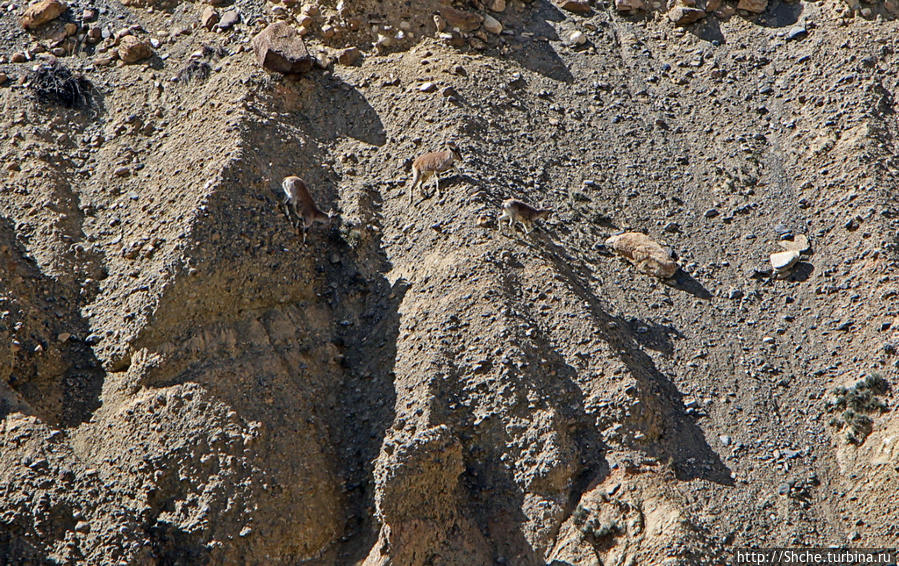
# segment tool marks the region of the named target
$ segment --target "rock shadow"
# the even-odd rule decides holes
[[[0,333],[6,334],[17,343],[17,348],[11,351],[6,379],[8,388],[0,399],[0,417],[26,406],[44,421],[54,426],[71,427],[86,421],[100,405],[100,394],[105,374],[86,338],[90,333],[88,321],[82,317],[77,290],[44,273],[16,239],[14,225],[9,219],[0,217],[0,264],[4,268],[0,277],[0,292],[13,300],[4,305],[5,314],[0,321]]]
[[[362,560],[377,540],[380,524],[370,511],[375,505],[374,468],[387,432],[395,420],[396,399],[394,366],[397,355],[400,321],[399,308],[409,287],[405,280],[399,279],[391,285],[384,275],[392,269],[381,243],[380,213],[381,195],[377,191],[361,190],[358,194],[360,210],[366,218],[367,226],[344,226],[331,233],[330,246],[344,257],[338,265],[332,264],[324,270],[329,289],[321,295],[333,309],[337,323],[334,342],[341,351],[344,374],[338,393],[338,406],[347,411],[331,415],[331,433],[341,462],[347,505],[347,520],[339,551],[340,563],[356,563]]]
[[[687,293],[704,300],[710,300],[712,296],[711,292],[706,289],[703,285],[680,267],[672,278],[663,281],[663,284]]]
[[[58,564],[57,560],[51,560],[48,552],[33,545],[15,532],[16,526],[0,523],[0,564],[28,566],[40,566]]]
[[[485,52],[486,54],[513,60],[523,67],[553,80],[569,83],[574,82],[574,77],[562,59],[549,42],[561,40],[550,22],[562,22],[566,16],[548,0],[538,0],[522,13],[521,17],[515,19],[509,18],[505,21],[515,26],[525,33],[532,34],[533,38],[525,38],[522,43],[513,43],[510,47],[510,53],[503,55],[495,54],[490,51]]]
[[[467,494],[471,517],[475,518],[485,538],[493,543],[497,561],[528,566],[545,564],[542,552],[534,548],[524,535],[522,525],[535,522],[522,511],[528,494],[536,495],[564,507],[563,517],[569,516],[586,490],[604,479],[610,471],[604,456],[607,449],[594,425],[595,417],[588,413],[584,405],[584,393],[576,381],[578,372],[552,344],[550,338],[536,325],[527,336],[522,332],[510,338],[513,345],[521,349],[525,363],[502,362],[501,382],[506,395],[518,400],[518,406],[528,407],[532,415],[538,411],[552,414],[553,432],[564,438],[556,448],[567,455],[557,465],[573,464],[570,480],[563,488],[538,476],[528,485],[522,485],[515,475],[525,475],[525,470],[503,464],[503,449],[521,445],[523,438],[511,432],[511,423],[498,420],[492,412],[484,420],[476,416],[477,396],[472,397],[472,370],[456,365],[453,351],[444,353],[442,373],[431,380],[429,405],[432,424],[449,424],[462,442],[466,468],[461,480]],[[514,298],[520,286],[514,271],[504,273],[501,285],[505,296]],[[539,321],[540,315],[515,301],[522,320]],[[546,537],[551,540],[559,533],[553,532]],[[551,528],[559,529],[561,520]],[[514,415],[521,416],[521,411],[513,411]]]
[[[719,19],[715,16],[709,16],[686,28],[690,33],[699,39],[712,43],[715,42],[720,45],[726,44],[726,39],[721,29]]]
[[[702,479],[723,485],[734,485],[729,470],[707,442],[703,432],[686,412],[683,399],[675,384],[656,367],[653,361],[640,347],[640,342],[631,331],[629,325],[619,317],[612,316],[591,289],[589,270],[544,234],[536,233],[531,245],[565,280],[574,293],[589,306],[597,328],[603,329],[601,335],[626,366],[636,382],[634,394],[660,421],[656,439],[649,444],[635,447],[662,461],[671,460],[677,479],[683,480]]]
[[[803,11],[803,7],[802,3],[785,2],[776,0],[769,4],[765,12],[759,15],[756,22],[763,27],[778,28],[794,25],[799,19]]]
[[[313,71],[297,79],[273,76],[268,79],[272,83],[271,95],[275,99],[270,106],[292,115],[287,121],[295,124],[311,137],[323,143],[330,142],[342,137],[349,137],[374,146],[383,146],[386,142],[386,130],[378,114],[362,93],[330,72]],[[278,122],[271,122],[272,127],[278,127]]]

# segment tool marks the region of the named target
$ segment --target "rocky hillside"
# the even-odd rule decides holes
[[[886,2],[723,0],[662,2],[363,0],[301,4],[85,0],[0,3],[0,308],[0,558],[8,564],[239,564],[492,565],[726,564],[732,548],[744,546],[894,546],[899,537],[899,421],[894,418],[899,384],[899,159],[896,154],[899,47],[899,4]],[[252,39],[281,19],[302,38],[315,64],[304,74],[283,75],[261,67]],[[645,232],[681,266],[671,280],[644,274],[604,242],[619,231]],[[306,243],[278,202],[287,175],[303,177],[320,209],[338,214],[330,226],[310,229]],[[412,160],[457,143],[463,163],[408,199]],[[495,221],[508,197],[553,210],[528,234]]]

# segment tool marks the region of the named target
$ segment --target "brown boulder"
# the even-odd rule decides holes
[[[693,23],[705,17],[706,15],[705,11],[697,8],[684,6],[675,6],[668,14],[669,19],[677,25],[680,26],[685,26]]]
[[[450,27],[455,28],[462,32],[471,32],[476,30],[482,25],[483,17],[478,14],[471,12],[459,10],[448,6],[440,8],[440,14]]]
[[[589,13],[591,9],[587,1],[582,0],[562,0],[556,3],[559,8],[575,13],[582,14]]]
[[[615,0],[615,8],[620,12],[626,13],[631,12],[635,12],[644,9],[644,5],[642,0]]]
[[[210,30],[219,22],[219,16],[215,9],[211,5],[206,5],[201,15],[200,22],[205,29]]]
[[[26,29],[34,29],[45,23],[53,20],[60,16],[67,8],[66,4],[60,0],[42,0],[38,2],[30,5],[26,10],[21,20],[22,26]]]
[[[337,58],[338,62],[343,65],[355,65],[359,61],[361,54],[357,47],[349,47],[338,51]]]
[[[117,52],[121,60],[128,64],[139,62],[152,56],[153,51],[149,42],[143,41],[132,35],[127,35],[122,37],[119,43]]]
[[[737,5],[737,9],[746,11],[754,13],[760,13],[764,12],[767,8],[768,0],[739,0]]]
[[[270,24],[254,38],[252,42],[257,59],[260,65],[267,70],[287,74],[299,74],[308,72],[313,67],[313,59],[309,54],[301,37],[294,28],[285,22],[279,21]]]

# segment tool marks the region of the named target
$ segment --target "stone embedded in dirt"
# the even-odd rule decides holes
[[[573,31],[568,37],[568,41],[569,45],[576,46],[584,45],[587,41],[587,37],[583,32],[579,31]]]
[[[26,29],[34,29],[57,18],[67,9],[67,5],[60,0],[42,0],[38,2],[30,5],[26,10],[21,20],[22,26]]]
[[[765,11],[768,4],[768,0],[739,0],[737,7],[738,10],[743,10],[754,13],[761,13]]]
[[[361,54],[358,48],[354,47],[349,47],[338,51],[337,59],[340,64],[349,66],[354,65],[360,60]]]
[[[799,251],[795,250],[785,250],[787,251],[777,252],[770,255],[770,263],[776,274],[786,272],[796,264],[800,257]]]
[[[615,8],[620,12],[635,12],[644,9],[644,4],[642,0],[615,0]]]
[[[422,84],[418,87],[419,91],[426,93],[434,92],[436,89],[435,83],[429,81]]]
[[[229,10],[222,15],[220,20],[216,26],[217,29],[222,30],[227,30],[239,23],[240,19],[240,13],[236,10]]]
[[[375,47],[378,52],[382,53],[386,53],[390,48],[393,44],[393,39],[390,35],[378,34],[377,38],[375,42]]]
[[[8,76],[4,73],[0,72],[0,86],[4,85],[7,81],[8,80]]]
[[[127,166],[123,166],[115,169],[113,173],[115,177],[125,177],[130,175],[130,170]]]
[[[628,232],[608,238],[605,242],[606,246],[629,260],[642,273],[662,278],[670,278],[675,274],[679,266],[665,249],[646,234],[635,232]]]
[[[808,237],[803,234],[798,234],[789,239],[781,240],[777,243],[785,250],[795,250],[800,253],[804,253],[810,251],[810,245]]]
[[[487,31],[494,34],[499,34],[502,32],[503,28],[502,24],[495,18],[488,14],[484,16],[483,28]]]
[[[490,10],[501,13],[505,11],[506,7],[506,0],[493,0],[490,6]]]
[[[484,18],[480,15],[475,13],[456,9],[449,6],[440,7],[440,15],[450,27],[455,28],[462,32],[471,32],[477,30],[481,25]]]
[[[705,11],[697,8],[679,5],[668,12],[668,17],[675,25],[682,26],[689,25],[705,17],[706,15]]]
[[[98,13],[96,9],[89,8],[82,11],[81,18],[82,22],[90,22],[94,21],[97,17]]]
[[[209,5],[205,6],[201,15],[200,22],[205,29],[210,30],[219,22],[219,16],[214,7]]]
[[[260,66],[270,71],[286,74],[299,74],[308,72],[312,68],[313,58],[308,52],[302,39],[293,27],[282,21],[271,23],[252,40],[253,48]]]
[[[559,8],[575,13],[582,14],[590,13],[591,9],[589,3],[583,0],[561,0],[556,3]]]
[[[127,64],[132,64],[146,59],[152,57],[153,51],[149,42],[143,41],[132,35],[126,35],[120,39],[117,51],[120,59]]]
[[[10,59],[11,63],[22,63],[28,61],[28,56],[23,52],[14,52]]]
[[[99,43],[102,39],[102,29],[98,26],[94,25],[89,28],[87,35],[87,39],[89,43]]]
[[[788,41],[796,40],[804,38],[807,34],[807,29],[803,26],[800,25],[790,28],[785,37]]]
[[[85,533],[90,532],[91,528],[90,523],[86,521],[80,521],[75,525],[74,530],[77,532]]]

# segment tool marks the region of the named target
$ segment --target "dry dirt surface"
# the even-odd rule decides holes
[[[735,547],[898,546],[899,422],[895,417],[899,384],[899,158],[896,153],[899,34],[895,2],[724,0],[666,6],[659,2],[371,1],[300,3],[71,0],[60,17],[29,31],[21,26],[26,0],[0,1],[0,430],[0,564],[643,565],[727,564]],[[318,63],[305,75],[285,77],[259,67],[251,38],[279,18],[295,26]],[[647,276],[603,244],[620,231],[644,232],[671,252],[681,268],[671,280]],[[330,226],[313,226],[306,244],[279,205],[281,178],[302,176],[321,210],[337,213]],[[412,159],[456,141],[463,162],[408,201]],[[529,234],[497,225],[502,202],[510,197],[554,211]],[[798,263],[774,273],[768,256],[786,247],[802,251]]]

